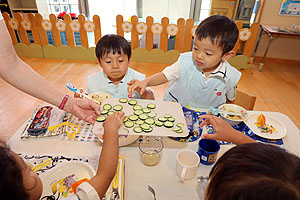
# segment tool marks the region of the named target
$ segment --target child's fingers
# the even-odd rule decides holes
[[[202,134],[201,137],[203,139],[216,139],[216,135],[214,134]]]
[[[199,126],[201,128],[206,125],[210,125],[211,124],[209,120],[205,120],[201,122]]]

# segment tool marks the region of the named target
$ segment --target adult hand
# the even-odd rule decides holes
[[[97,116],[101,115],[100,114],[100,106],[98,105],[93,101],[89,99],[82,99],[69,97],[69,99],[66,104],[64,110],[87,122],[93,124],[95,123]]]
[[[238,145],[240,144],[247,143],[251,143],[255,142],[254,140],[247,136],[243,133],[236,130],[228,123],[222,119],[213,115],[203,115],[198,119],[203,119],[205,120],[201,122],[200,127],[201,128],[205,125],[212,125],[214,130],[214,134],[204,134],[200,137],[202,138],[209,139],[221,140],[229,142],[231,142]]]
[[[135,79],[131,80],[131,81],[127,83],[128,87],[128,89],[129,95],[133,95],[133,94],[135,90],[141,94],[141,95],[145,92],[147,85],[147,81],[143,80],[143,81],[136,80]]]

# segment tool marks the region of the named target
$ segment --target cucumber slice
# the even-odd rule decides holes
[[[112,108],[116,111],[121,111],[123,108],[123,106],[121,105],[116,105]]]
[[[149,116],[145,114],[141,114],[140,116],[139,114],[139,118],[142,120],[146,120],[148,117]]]
[[[109,116],[115,113],[113,112],[115,111],[110,111],[106,114]]]
[[[144,130],[146,130],[150,128],[151,126],[149,124],[143,123],[145,124],[141,124],[140,127]]]
[[[179,127],[174,127],[176,128],[172,129],[172,131],[176,132],[182,129]]]
[[[144,132],[147,133],[151,132],[153,129],[151,126],[149,129],[143,129]]]
[[[129,105],[133,106],[137,104],[137,101],[135,100],[129,100],[128,103]]]
[[[148,108],[144,108],[142,109],[144,113],[150,113],[152,111]]]
[[[153,119],[151,118],[149,118],[145,120],[145,124],[146,123],[150,125],[154,124],[155,123]]]
[[[174,123],[172,122],[166,121],[165,123],[164,121],[164,126],[168,128],[172,128],[174,125]]]
[[[167,118],[161,117],[157,119],[162,122],[166,122],[167,120]]]
[[[149,103],[147,106],[147,108],[151,109],[155,109],[156,107],[156,105],[152,103]]]
[[[176,120],[172,117],[166,119],[168,119],[168,121],[173,122]]]
[[[133,106],[133,110],[142,110],[142,106],[138,105],[134,105],[136,106]]]
[[[164,123],[160,121],[156,120],[158,121],[155,121],[155,125],[159,127],[163,126]]]
[[[183,123],[179,123],[177,124],[176,125],[176,126],[181,128],[182,127],[185,125]]]
[[[128,128],[132,128],[134,126],[134,122],[130,121],[126,121],[124,124],[124,126]]]
[[[128,117],[126,117],[123,122],[124,122],[128,121]]]
[[[137,133],[141,133],[143,131],[141,127],[137,126],[133,128],[133,131]]]
[[[174,132],[178,133],[182,133],[184,131],[181,129],[177,131]]]
[[[169,114],[165,114],[164,117],[167,118],[171,118],[173,116]]]
[[[104,106],[103,104],[103,109],[106,110],[111,110],[112,106],[109,104],[105,104]]]
[[[153,113],[149,113],[148,116],[148,117],[153,118],[157,115]]]
[[[146,123],[144,121],[139,119],[138,121],[137,119],[136,123],[135,121],[136,125],[140,125]]]
[[[108,113],[110,111],[106,110],[101,110],[100,113],[102,115],[104,115]]]
[[[106,116],[102,115],[100,115],[100,116],[96,118],[97,123],[98,122],[102,122],[106,120]]]
[[[128,99],[126,98],[120,98],[119,101],[121,103],[127,103]]]
[[[135,115],[139,115],[143,114],[143,111],[141,110],[135,110],[134,113]]]
[[[131,121],[136,121],[139,117],[136,115],[133,114],[128,117]]]

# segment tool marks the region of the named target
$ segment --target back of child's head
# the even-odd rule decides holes
[[[285,150],[275,146],[265,144],[253,143],[240,145],[229,150],[217,161],[210,174],[210,181],[207,189],[206,200],[222,200],[226,199],[231,200],[235,199],[244,200],[280,200],[284,199],[295,200],[300,200],[300,158],[292,154],[286,152]]]
[[[5,146],[0,141],[0,189],[1,199],[9,199],[20,200],[24,200],[28,199],[28,196],[25,190],[23,183],[22,172],[16,160],[13,156],[11,151]]]
[[[111,54],[116,54],[116,53],[120,54],[123,52],[128,57],[128,61],[131,57],[131,46],[129,42],[123,37],[118,35],[113,34],[109,34],[104,36],[98,41],[95,51],[97,59],[100,61],[102,57],[106,54],[113,53]]]
[[[224,54],[232,50],[238,39],[239,32],[235,22],[225,16],[219,15],[214,15],[207,18],[200,23],[197,27],[195,33],[196,39],[201,40],[206,38],[210,39],[213,44],[217,44],[221,49],[222,47],[223,54]]]

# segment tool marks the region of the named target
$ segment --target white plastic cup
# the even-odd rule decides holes
[[[179,152],[178,153],[176,159],[176,173],[179,177],[180,182],[182,183],[187,179],[191,179],[196,176],[197,171],[200,161],[200,159],[197,153],[191,150],[186,149]]]

